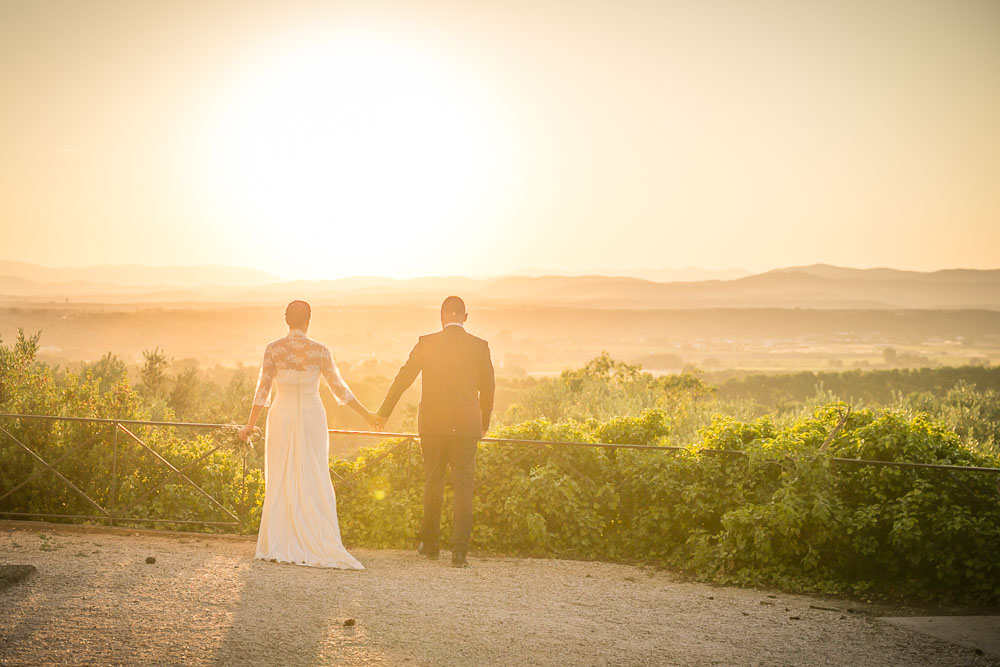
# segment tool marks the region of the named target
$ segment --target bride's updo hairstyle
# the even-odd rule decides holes
[[[309,322],[311,317],[311,307],[306,301],[296,300],[289,303],[286,309],[285,316],[285,320],[289,327],[297,329],[304,329]]]

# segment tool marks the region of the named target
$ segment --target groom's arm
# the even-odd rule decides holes
[[[407,361],[400,369],[377,412],[378,416],[387,421],[404,391],[411,385],[422,370],[422,346],[420,340],[411,352]]]
[[[485,342],[479,373],[479,386],[480,404],[482,420],[482,429],[484,435],[488,432],[494,405],[495,389],[495,382],[494,371],[488,346]]]

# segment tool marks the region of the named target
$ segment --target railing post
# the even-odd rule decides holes
[[[114,432],[113,445],[112,477],[111,484],[111,496],[109,505],[110,519],[110,525],[115,526],[116,503],[118,475],[119,435],[119,426],[118,422],[114,422],[113,427]]]
[[[240,535],[245,534],[245,528],[247,511],[246,504],[246,470],[247,452],[245,449],[242,454],[241,481],[240,503],[239,524],[239,531]]]
[[[412,446],[414,442],[412,438],[407,439],[407,462],[406,466],[407,494],[408,499],[412,490],[411,476],[410,472],[412,453]]]

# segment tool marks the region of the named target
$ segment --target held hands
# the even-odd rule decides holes
[[[381,431],[384,429],[386,420],[378,414],[369,411],[365,418],[371,428],[377,431]]]

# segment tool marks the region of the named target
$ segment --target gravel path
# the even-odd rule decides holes
[[[320,570],[253,561],[251,539],[10,525],[0,523],[0,564],[33,564],[39,573],[0,594],[0,664],[37,665],[45,664],[476,665],[927,665],[997,665],[999,659],[883,624],[858,604],[684,582],[665,572],[615,564],[510,558],[472,558],[469,570],[451,569],[446,558],[433,563],[408,552],[354,550],[368,569],[363,572]]]

